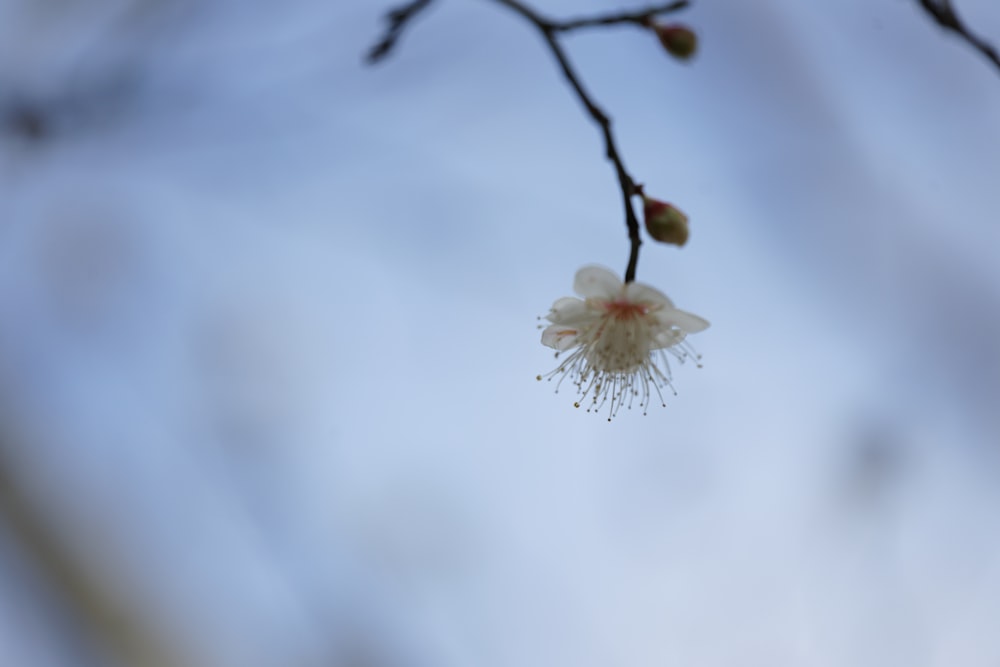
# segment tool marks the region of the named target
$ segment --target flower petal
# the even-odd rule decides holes
[[[560,351],[568,349],[574,346],[577,341],[577,329],[558,324],[552,324],[543,331],[541,340],[542,344]]]
[[[710,324],[707,320],[688,312],[674,308],[670,308],[656,313],[656,318],[662,325],[676,327],[687,333],[696,333],[704,330],[708,328]]]
[[[586,323],[592,320],[596,317],[595,313],[589,309],[583,300],[573,297],[564,297],[559,299],[555,302],[546,318],[553,323],[571,326]]]
[[[592,265],[581,268],[576,274],[574,282],[574,291],[581,296],[591,298],[598,298],[606,300],[614,300],[621,296],[623,284],[620,278],[612,271],[604,267]]]
[[[683,342],[686,337],[685,331],[675,328],[665,328],[658,331],[654,336],[650,349],[653,350],[672,347]]]
[[[653,305],[665,306],[669,308],[673,308],[673,302],[664,294],[660,290],[642,283],[632,282],[625,285],[625,296],[626,300],[632,303],[637,303]]]

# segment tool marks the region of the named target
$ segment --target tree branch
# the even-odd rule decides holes
[[[385,19],[389,24],[382,39],[369,50],[366,59],[369,64],[374,64],[386,56],[392,50],[408,22],[420,12],[429,6],[432,0],[412,0],[412,1],[387,13]]]
[[[556,60],[563,74],[588,114],[599,127],[604,140],[606,157],[613,164],[621,191],[630,248],[629,258],[625,274],[625,282],[634,282],[641,243],[639,221],[632,203],[632,197],[641,192],[626,168],[616,143],[609,117],[587,92],[558,40],[558,34],[584,28],[610,25],[631,24],[647,28],[653,27],[653,18],[689,7],[690,0],[676,0],[631,12],[623,12],[559,21],[545,17],[519,0],[494,0],[499,4],[511,9],[538,29]],[[383,39],[372,48],[368,56],[368,62],[376,62],[389,53],[408,21],[429,4],[432,0],[414,0],[388,13],[386,17],[390,25]]]
[[[920,5],[942,28],[954,32],[982,54],[1000,70],[1000,53],[989,43],[972,33],[968,29],[958,16],[950,0],[918,0]]]
[[[520,15],[534,25],[541,33],[557,61],[565,77],[588,113],[601,130],[605,143],[606,158],[613,163],[621,190],[627,229],[631,247],[625,275],[625,282],[631,282],[635,280],[639,249],[642,243],[640,235],[638,219],[632,204],[631,198],[636,192],[635,182],[627,170],[616,144],[609,117],[593,100],[583,85],[573,68],[566,54],[557,40],[556,33],[564,30],[564,26],[573,25],[580,27],[593,24],[597,25],[592,21],[602,21],[604,25],[614,23],[633,22],[631,18],[640,14],[626,15],[629,20],[611,20],[615,17],[602,17],[598,19],[580,19],[572,22],[562,23],[545,18],[518,0],[495,0],[500,4],[506,6]]]
[[[676,1],[659,5],[654,5],[635,12],[626,12],[590,17],[586,17],[558,22],[553,22],[553,30],[560,32],[567,32],[582,28],[623,24],[632,24],[642,27],[647,27],[652,23],[652,19],[658,16],[687,8],[690,4],[689,0],[676,0]]]

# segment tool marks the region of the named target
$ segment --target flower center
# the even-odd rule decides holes
[[[606,313],[617,320],[632,320],[646,315],[648,310],[645,305],[623,301],[611,301],[605,303],[604,306]]]
[[[601,304],[604,314],[597,323],[584,334],[585,354],[588,362],[594,370],[604,373],[631,373],[649,364],[650,347],[652,338],[648,318],[649,306],[623,300],[615,300]]]

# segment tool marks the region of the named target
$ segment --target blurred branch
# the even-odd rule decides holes
[[[635,278],[641,240],[638,218],[632,203],[632,196],[642,193],[626,168],[616,143],[610,118],[588,93],[558,40],[558,34],[584,28],[628,24],[653,29],[655,17],[689,7],[689,0],[676,0],[667,4],[652,5],[642,10],[599,15],[560,21],[542,15],[519,0],[493,0],[518,14],[538,29],[557,62],[564,76],[588,114],[598,126],[604,140],[606,157],[613,164],[621,191],[630,247],[629,259],[625,273],[625,282],[633,282]],[[369,51],[368,62],[376,62],[389,53],[408,21],[429,4],[431,0],[415,0],[387,13],[386,17],[390,24],[385,36]]]
[[[969,31],[957,14],[950,0],[918,0],[921,7],[929,15],[944,29],[954,32],[982,54],[1000,70],[1000,54],[992,45]]]
[[[145,667],[179,667],[186,663],[150,625],[143,623],[139,614],[122,600],[102,578],[67,549],[43,515],[33,504],[30,497],[20,486],[6,456],[0,456],[0,519],[10,527],[18,545],[27,552],[33,565],[41,572],[89,635],[123,665],[141,665]],[[4,445],[0,442],[0,454],[7,454]]]
[[[407,23],[421,11],[428,7],[432,0],[412,0],[411,2],[388,12],[385,17],[389,25],[383,38],[371,48],[367,56],[367,60],[370,64],[378,62],[388,54],[395,45]]]
[[[64,83],[56,93],[43,97],[22,97],[11,91],[3,91],[0,95],[0,135],[6,135],[30,142],[40,142],[67,133],[105,127],[122,118],[136,95],[140,78],[136,72],[128,70],[124,64],[121,68],[98,73],[74,86]]]

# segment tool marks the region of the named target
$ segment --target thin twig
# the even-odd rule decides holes
[[[622,194],[629,239],[631,244],[629,259],[625,274],[625,282],[634,282],[641,240],[638,220],[630,198],[636,193],[635,182],[627,170],[616,144],[612,130],[610,118],[593,100],[582,84],[556,37],[560,23],[543,17],[535,11],[517,0],[495,0],[500,4],[507,6],[533,24],[541,33],[560,66],[564,76],[591,117],[600,127],[605,141],[606,157],[614,164]]]
[[[943,28],[954,32],[982,54],[1000,70],[1000,53],[989,43],[969,31],[957,14],[950,0],[918,0],[921,7]]]
[[[366,60],[371,64],[376,63],[387,55],[395,45],[407,23],[422,10],[429,6],[432,0],[412,0],[411,2],[387,13],[385,18],[389,25],[383,38],[372,47],[368,53]]]
[[[609,14],[593,17],[586,17],[553,23],[554,30],[560,32],[566,32],[582,28],[623,24],[634,24],[641,27],[648,27],[654,17],[678,11],[687,8],[690,4],[689,0],[676,0],[676,1],[659,5],[654,5],[640,11]]]
[[[589,27],[628,24],[650,27],[654,17],[689,7],[690,0],[675,0],[666,4],[652,5],[642,10],[559,21],[545,17],[519,0],[494,0],[520,15],[538,29],[559,65],[564,76],[589,115],[600,128],[605,144],[606,158],[613,163],[621,191],[630,246],[629,258],[625,274],[625,282],[633,282],[635,278],[641,240],[639,221],[632,203],[632,197],[639,193],[634,180],[626,169],[612,131],[611,120],[585,89],[557,38],[558,34]],[[432,0],[415,0],[388,13],[387,18],[390,24],[385,37],[369,52],[368,61],[374,62],[382,58],[391,50],[407,22],[418,12],[426,7]]]

